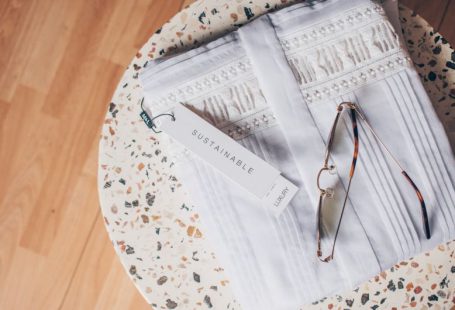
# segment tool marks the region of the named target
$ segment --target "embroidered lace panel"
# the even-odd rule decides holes
[[[410,64],[410,59],[400,44],[399,38],[385,16],[383,8],[377,4],[370,3],[341,13],[334,17],[287,34],[281,37],[280,41],[291,68],[299,84],[305,100],[310,104],[317,101],[326,100],[348,93],[363,85],[385,77],[398,71]]]
[[[189,108],[218,128],[235,139],[241,139],[257,130],[267,128],[276,124],[276,119],[270,109],[259,87],[257,79],[254,75],[250,62],[247,57],[243,56],[210,72],[182,84],[171,91],[159,96],[152,102],[152,106],[161,113],[171,109],[176,104],[183,103]]]
[[[410,64],[410,59],[405,51],[400,45],[399,38],[385,16],[383,8],[378,4],[370,4],[343,12],[332,18],[297,30],[280,37],[280,42],[305,99],[308,104],[330,99],[350,92],[364,85],[375,81],[397,72]],[[276,125],[276,119],[264,97],[247,56],[242,56],[234,60],[196,78],[184,83],[173,89],[164,91],[156,96],[151,105],[160,113],[168,111],[176,104],[183,103],[212,124],[236,140],[241,139],[256,131]]]

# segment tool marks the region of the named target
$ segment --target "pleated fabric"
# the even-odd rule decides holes
[[[323,297],[351,289],[397,263],[455,237],[455,167],[453,154],[442,126],[403,46],[397,27],[397,8],[389,3],[387,11],[375,2],[367,0],[341,1],[329,0],[301,3],[261,17],[236,31],[200,47],[179,55],[151,62],[140,76],[145,92],[145,109],[152,115],[170,111],[181,102],[278,170],[301,189],[279,217],[273,216],[258,199],[170,139],[162,138],[176,162],[176,169],[200,216],[204,231],[228,275],[237,298],[245,309],[294,309]],[[316,212],[319,195],[316,185],[316,176],[322,165],[328,136],[336,113],[336,105],[344,101],[351,101],[357,104],[380,137],[419,187],[427,205],[432,233],[431,239],[427,240],[423,231],[419,204],[415,192],[360,118],[358,122],[360,141],[359,158],[337,243],[334,261],[322,264],[316,257]],[[323,211],[323,250],[329,253],[347,186],[353,143],[349,119],[343,117],[337,131],[331,159],[337,172],[323,181],[335,189],[335,195]]]

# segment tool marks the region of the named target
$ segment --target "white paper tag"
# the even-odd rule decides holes
[[[170,117],[166,117],[160,118],[160,121],[155,123],[159,129],[166,133],[235,182],[237,183],[260,199],[264,206],[268,208],[277,216],[281,213],[298,191],[298,187],[293,184],[282,176],[279,171],[209,123],[181,104],[175,107],[172,112],[175,117],[175,121]]]

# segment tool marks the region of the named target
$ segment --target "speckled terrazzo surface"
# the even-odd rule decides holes
[[[137,54],[126,71],[115,92],[106,115],[100,143],[99,166],[99,186],[101,206],[110,239],[128,274],[153,309],[240,309],[229,288],[229,280],[204,237],[204,232],[199,230],[199,215],[185,192],[185,185],[180,183],[172,162],[168,158],[165,145],[160,144],[160,136],[147,129],[139,116],[142,90],[137,79],[138,73],[149,59],[156,58],[179,49],[186,49],[220,35],[267,11],[291,3],[287,1],[246,1],[242,0],[224,1],[200,0],[182,11],[155,33]],[[353,291],[324,299],[311,305],[302,305],[302,309],[342,309],[363,307],[369,309],[393,309],[410,308],[455,309],[455,242],[449,242],[407,261],[397,263],[392,269],[383,272]],[[409,51],[435,107],[446,128],[453,147],[455,139],[455,54],[443,37],[433,31],[424,20],[401,7],[400,16]]]

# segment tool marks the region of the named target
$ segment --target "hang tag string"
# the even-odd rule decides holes
[[[142,112],[141,111],[140,115],[146,125],[156,133],[160,133],[163,131],[158,131],[154,128],[156,128],[156,123],[155,125],[154,120],[160,117],[164,116],[168,116],[172,118],[172,121],[175,121],[175,117],[173,113],[165,113],[159,114],[153,117],[150,117],[144,109],[143,106],[144,98],[142,98],[140,103]]]

